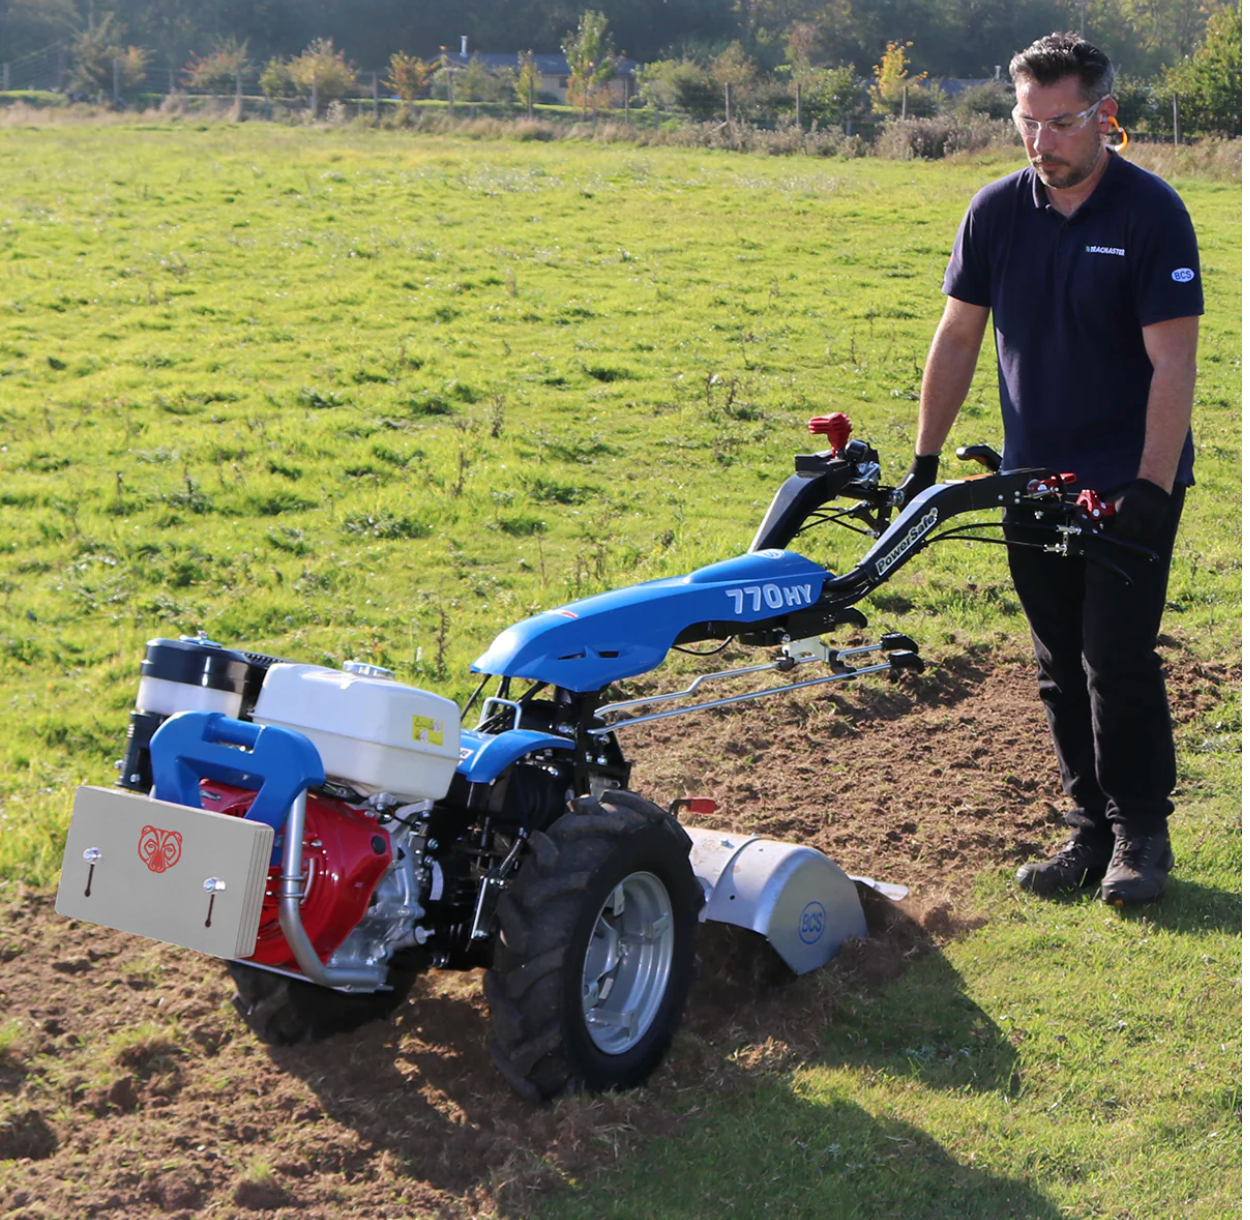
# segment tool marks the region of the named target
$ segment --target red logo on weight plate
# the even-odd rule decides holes
[[[162,873],[173,867],[180,859],[182,848],[182,836],[179,832],[165,830],[148,825],[143,827],[138,844],[138,856],[153,873]]]

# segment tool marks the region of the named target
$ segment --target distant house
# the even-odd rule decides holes
[[[1013,88],[1008,81],[997,78],[932,78],[925,83],[930,87],[938,89],[949,98],[955,98],[968,89],[989,84],[1001,84],[1006,92]]]
[[[539,75],[538,92],[554,96],[561,104],[565,103],[571,69],[565,56],[561,54],[536,54],[534,59]],[[633,97],[633,78],[638,62],[618,56],[614,75],[606,81],[612,106],[624,106],[628,98]],[[518,53],[449,53],[445,57],[453,67],[466,68],[471,59],[477,59],[490,70],[518,69]]]

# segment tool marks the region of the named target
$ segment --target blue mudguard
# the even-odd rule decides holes
[[[765,549],[711,565],[684,576],[656,580],[579,600],[524,620],[501,633],[470,668],[479,673],[537,680],[577,692],[588,692],[649,671],[661,663],[681,631],[697,623],[729,621],[746,625],[814,605],[830,572],[796,553]]]
[[[481,733],[471,730],[461,730],[460,760],[456,771],[471,783],[488,783],[494,781],[504,769],[523,756],[542,750],[554,749],[573,750],[574,742],[567,738],[531,730],[514,729],[495,735]]]

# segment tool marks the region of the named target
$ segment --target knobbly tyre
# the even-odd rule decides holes
[[[836,648],[822,638],[840,628],[867,628],[855,604],[931,543],[950,536],[1001,542],[993,521],[945,526],[963,513],[1009,509],[1028,518],[1039,547],[1111,566],[1122,543],[1100,531],[1110,510],[1091,493],[1074,494],[1061,474],[1045,470],[1000,471],[997,454],[982,446],[958,451],[986,469],[914,497],[882,482],[878,455],[839,414],[810,421],[830,449],[798,457],[745,554],[689,573],[600,594],[539,614],[504,631],[471,667],[484,678],[463,712],[449,699],[394,681],[387,671],[349,661],[341,671],[223,647],[204,638],[150,641],[117,788],[79,788],[56,903],[61,914],[227,958],[240,1016],[261,1040],[277,1044],[316,1041],[391,1014],[426,969],[485,969],[496,1066],[518,1094],[535,1101],[579,1088],[595,1091],[640,1085],[660,1063],[681,1017],[694,967],[698,921],[726,921],[762,935],[796,974],[820,967],[866,925],[854,880],[814,849],[680,825],[681,799],[665,810],[629,790],[630,767],[617,735],[629,726],[777,693],[923,666],[912,639],[893,633],[870,645]],[[729,640],[766,651],[761,664],[703,675],[673,693],[612,701],[607,691],[660,665],[672,649]],[[786,547],[817,526],[846,525],[874,539],[859,563],[839,576]],[[784,677],[760,689],[695,703],[699,688],[717,679],[769,673]],[[492,680],[475,729],[460,726]]]

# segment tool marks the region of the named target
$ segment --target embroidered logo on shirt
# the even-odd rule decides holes
[[[1175,270],[1171,273],[1171,278],[1175,281],[1181,283],[1189,282],[1195,278],[1195,272],[1191,269],[1186,267],[1182,267]]]
[[[1112,255],[1125,257],[1125,250],[1121,248],[1103,246],[1087,245],[1084,250],[1088,253]]]

